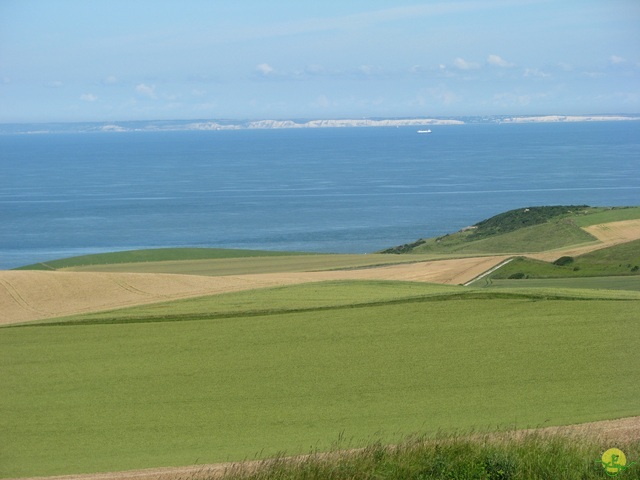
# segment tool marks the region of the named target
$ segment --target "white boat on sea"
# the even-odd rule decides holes
[[[433,132],[429,129],[425,130],[418,130],[417,133],[420,134],[426,134],[431,133]]]

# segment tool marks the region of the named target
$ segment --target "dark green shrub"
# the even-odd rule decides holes
[[[522,279],[526,278],[526,277],[525,273],[521,272],[516,272],[509,276],[508,279]]]
[[[410,252],[417,247],[427,242],[423,239],[420,239],[415,242],[401,245],[383,250],[379,253],[388,254],[402,254]]]
[[[570,264],[574,262],[574,261],[573,257],[567,256],[562,256],[553,262],[554,265],[559,266],[565,266]]]

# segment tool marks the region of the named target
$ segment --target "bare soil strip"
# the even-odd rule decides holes
[[[24,478],[19,480],[175,480],[189,478],[198,478],[221,479],[230,472],[242,472],[247,473],[255,471],[269,463],[269,459],[251,461],[177,467],[169,467],[105,473]],[[584,438],[595,439],[604,443],[610,442],[612,447],[620,443],[640,441],[640,417],[630,417],[620,419],[594,422],[564,426],[510,431],[486,435],[476,435],[481,440],[485,438],[494,438],[496,442],[522,438],[526,434],[560,435],[578,438]],[[338,456],[350,453],[348,451],[315,455],[317,457],[330,459],[332,455]],[[287,459],[292,462],[303,461],[309,458],[309,454]]]
[[[309,282],[331,280],[395,280],[429,282],[456,285],[467,283],[512,256],[498,255],[493,256],[440,260],[349,270],[254,274],[213,277],[193,275],[125,273],[25,271],[0,271],[0,325],[30,321],[193,297],[275,286],[281,286]],[[640,238],[640,220],[630,220],[586,227],[585,229],[601,242],[583,246],[527,255],[533,258],[552,261],[564,255],[574,256]]]
[[[553,261],[562,256],[576,256],[600,249],[635,240],[640,239],[640,219],[637,219],[590,226],[582,229],[597,238],[602,243],[591,244],[577,247],[573,247],[527,255],[529,257],[545,261]]]

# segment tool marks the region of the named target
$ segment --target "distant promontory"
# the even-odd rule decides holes
[[[600,122],[617,121],[640,121],[640,114],[596,114],[594,115],[559,115],[515,116],[503,115],[446,117],[425,118],[421,117],[399,118],[321,119],[272,119],[250,120],[219,119],[177,120],[153,120],[62,123],[0,124],[0,134],[23,134],[113,132],[190,131],[208,131],[262,129],[295,129],[328,128],[379,127],[407,127],[442,126],[472,124],[501,124],[546,123]]]

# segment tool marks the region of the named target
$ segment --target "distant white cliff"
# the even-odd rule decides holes
[[[583,122],[606,121],[621,121],[640,120],[640,117],[616,115],[603,115],[581,116],[548,115],[547,115],[545,116],[522,116],[506,118],[501,118],[500,123],[542,123],[565,122]]]
[[[438,125],[460,125],[465,123],[464,121],[451,119],[434,119],[419,118],[415,119],[382,119],[378,120],[370,119],[339,119],[313,120],[301,122],[297,122],[292,120],[265,120],[251,121],[239,124],[223,124],[216,122],[201,122],[186,124],[185,128],[191,130],[219,130],[242,129],[275,129],[298,128],[331,128],[354,127],[390,127],[413,126]]]
[[[437,118],[349,119],[282,120],[204,120],[181,120],[101,122],[50,123],[46,124],[0,124],[0,134],[36,134],[59,133],[104,132],[143,132],[172,131],[203,131],[265,129],[339,128],[358,127],[411,127],[419,129],[430,126],[476,124],[568,123],[577,122],[640,121],[640,114],[597,114],[595,115],[549,115],[531,116],[521,115],[517,116],[499,115],[476,117]]]

